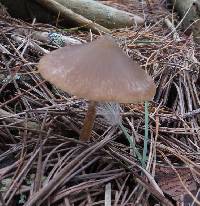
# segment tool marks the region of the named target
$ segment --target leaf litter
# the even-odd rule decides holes
[[[172,205],[175,201],[180,204],[189,201],[199,204],[198,189],[200,171],[199,160],[199,121],[200,91],[199,60],[200,51],[191,36],[186,36],[181,30],[177,30],[179,41],[174,37],[170,28],[166,26],[165,19],[171,17],[167,11],[155,2],[148,5],[139,6],[138,10],[149,14],[149,23],[144,27],[114,30],[112,34],[126,54],[140,63],[147,72],[153,77],[157,87],[156,95],[153,101],[149,103],[149,127],[148,158],[146,169],[142,166],[134,149],[129,144],[120,128],[115,123],[118,119],[106,118],[101,110],[97,116],[93,133],[93,139],[91,143],[82,143],[78,139],[87,105],[86,101],[69,95],[43,80],[37,71],[37,63],[42,55],[63,45],[88,42],[97,36],[90,32],[62,30],[49,25],[38,23],[31,24],[14,19],[7,15],[0,15],[0,139],[0,202],[4,205],[40,205],[44,204],[53,205],[152,205],[158,203],[165,205]],[[135,149],[142,154],[145,125],[144,104],[138,104],[120,105],[120,116],[117,114],[135,145]],[[108,4],[134,11],[133,3],[126,1],[123,5],[118,2],[109,1]],[[154,8],[159,8],[157,14]],[[113,107],[109,105],[109,111]]]

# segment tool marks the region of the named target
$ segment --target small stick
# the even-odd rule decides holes
[[[95,32],[99,34],[101,32],[109,33],[112,32],[108,29],[80,15],[74,12],[70,9],[67,8],[61,4],[53,0],[36,0],[38,3],[56,13],[58,13],[65,18],[69,20],[70,19],[76,22],[82,26],[84,26],[87,28],[91,29]]]

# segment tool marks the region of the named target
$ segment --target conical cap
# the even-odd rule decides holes
[[[104,36],[90,43],[60,48],[50,53],[42,58],[41,59],[38,67],[41,74],[44,78],[59,88],[69,93],[79,97],[94,101],[113,101],[121,103],[130,103],[139,102],[152,99],[155,93],[156,87],[152,79],[137,63],[132,61],[118,46],[113,39],[107,36]]]

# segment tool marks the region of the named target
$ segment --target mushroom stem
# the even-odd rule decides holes
[[[89,140],[90,140],[91,135],[93,126],[94,125],[94,121],[96,116],[96,108],[97,102],[93,101],[90,101],[88,106],[88,110],[86,115],[84,121],[83,127],[81,131],[80,138],[81,141],[85,142]]]

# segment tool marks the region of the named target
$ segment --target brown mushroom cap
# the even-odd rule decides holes
[[[64,47],[51,52],[40,60],[38,68],[42,76],[47,80],[59,88],[71,94],[94,101],[113,101],[121,103],[133,103],[152,99],[155,93],[156,87],[152,79],[137,63],[132,61],[118,46],[113,39],[107,36],[104,36],[88,44],[69,46],[71,47]]]

